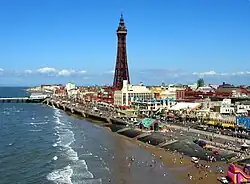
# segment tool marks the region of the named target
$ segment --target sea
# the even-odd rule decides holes
[[[63,111],[55,108],[40,104],[10,103],[0,103],[0,184],[111,184],[136,184],[140,183],[149,184],[163,184],[167,183],[171,184],[184,183],[176,179],[175,175],[168,170],[161,161],[157,159],[151,154],[130,141],[126,140],[93,122],[85,119],[80,119],[74,116],[70,116]],[[0,87],[0,97],[20,97],[29,96],[29,93],[24,88],[10,87]],[[131,158],[135,159],[131,165]]]

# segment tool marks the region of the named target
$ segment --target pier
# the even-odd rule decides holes
[[[45,99],[43,98],[38,98],[22,97],[3,97],[5,98],[0,98],[0,103],[40,103]]]

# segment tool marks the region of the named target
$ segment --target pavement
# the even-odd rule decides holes
[[[236,142],[238,140],[241,142],[245,142],[250,145],[250,140],[238,138],[233,137],[219,134],[215,133],[207,132],[204,131],[191,128],[189,128],[189,131],[187,127],[183,127],[171,124],[172,125],[169,125],[170,128],[179,129],[179,130],[188,131],[194,133],[203,135],[207,136],[211,136],[226,140],[227,141],[231,141]]]

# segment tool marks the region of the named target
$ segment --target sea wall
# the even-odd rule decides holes
[[[117,118],[111,117],[100,116],[99,114],[94,114],[80,108],[75,107],[68,105],[67,105],[53,101],[53,100],[48,99],[42,103],[47,104],[45,105],[52,106],[65,111],[66,112],[70,114],[75,114],[83,118],[85,118],[91,120],[95,120],[103,122],[101,125],[108,128],[113,132],[130,138],[134,138],[146,143],[148,143],[156,146],[164,142],[166,140],[161,136],[156,136],[157,134],[146,133],[138,129],[128,127],[127,123],[122,120]]]
[[[96,114],[90,113],[88,110],[70,106],[71,105],[65,105],[60,103],[56,103],[50,100],[46,100],[44,104],[58,108],[65,111],[69,114],[74,114],[82,118],[85,118],[91,120],[96,120],[99,122],[98,124],[109,129],[109,130],[113,132],[142,142],[148,144],[161,148],[165,150],[177,151],[184,154],[188,156],[196,156],[202,159],[206,160],[205,151],[202,149],[191,140],[186,139],[182,140],[173,140],[171,139],[163,133],[157,132],[156,133],[146,132],[136,128],[130,127],[128,123],[124,122],[123,120],[112,117],[107,117]],[[226,157],[231,157],[235,155],[225,154],[218,157],[219,161],[221,156]],[[214,154],[211,152],[210,155]]]

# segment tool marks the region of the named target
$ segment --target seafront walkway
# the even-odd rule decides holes
[[[172,125],[172,124],[167,127],[171,128],[178,129],[183,131],[190,132],[198,134],[203,135],[210,137],[218,138],[223,139],[227,141],[231,141],[236,142],[238,139],[238,141],[243,143],[244,142],[248,144],[250,144],[250,140],[244,139],[228,136],[215,133],[208,132],[204,131],[191,128],[188,129],[187,127],[183,127],[175,125]]]
[[[121,121],[125,121],[122,119],[127,117],[123,117],[118,111],[118,110],[113,107],[105,106],[107,107],[97,104],[98,103],[85,102],[75,101],[68,99],[52,98],[48,98],[50,99],[46,99],[43,103],[48,104],[49,102],[58,107],[60,106],[64,108],[70,109],[72,113],[76,112],[80,112],[85,118],[86,114],[88,116],[92,116],[97,118],[106,119],[109,123],[111,119],[116,119]]]
[[[82,111],[91,115],[98,116],[96,117],[101,117],[111,119],[119,119],[128,124],[132,124],[130,123],[129,122],[129,117],[122,117],[115,108],[99,106],[98,104],[92,103],[80,103],[74,102],[70,100],[66,103],[61,99],[49,99],[51,100],[62,105],[62,104],[67,106],[67,107]],[[167,126],[172,129],[176,129],[191,133],[198,134],[209,137],[213,137],[215,142],[217,142],[216,138],[219,139],[226,141],[224,142],[230,142],[228,141],[234,142],[238,142],[250,144],[250,140],[238,138],[230,136],[214,133],[204,131],[195,129],[193,128],[189,128],[177,125],[171,124]],[[219,147],[225,147],[223,146],[219,145],[221,146]]]

